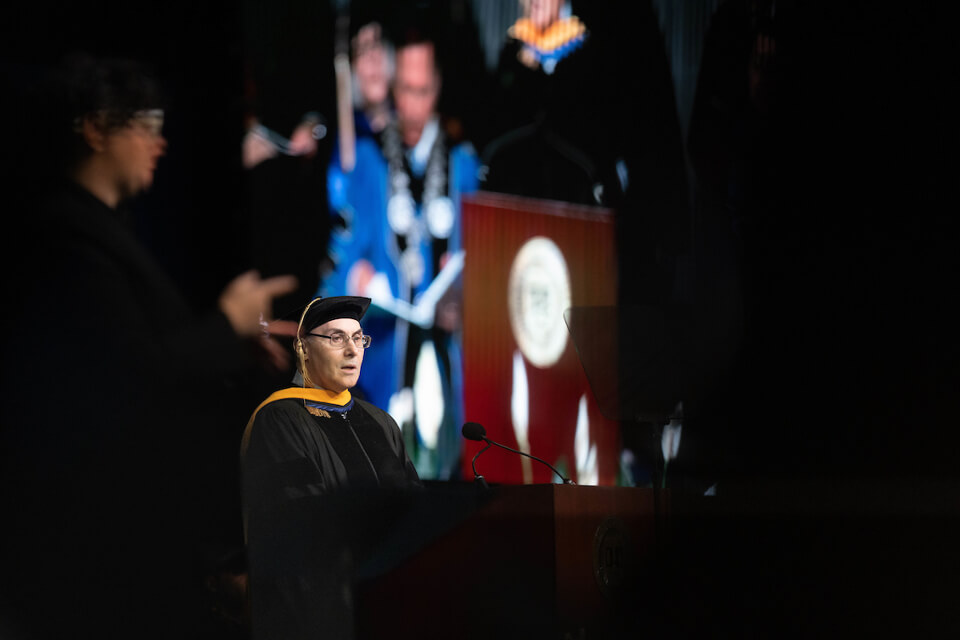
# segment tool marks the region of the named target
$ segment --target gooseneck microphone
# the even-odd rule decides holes
[[[462,435],[467,439],[475,441],[482,441],[486,440],[485,435],[486,433],[484,427],[478,423],[468,422],[463,425],[462,430]],[[475,480],[483,489],[488,489],[489,487],[483,476],[478,474],[476,468],[476,461],[480,454],[490,448],[491,444],[488,440],[487,446],[480,450],[472,459],[472,468]]]
[[[484,427],[478,423],[472,422],[466,422],[462,428],[462,435],[469,440],[486,442],[487,446],[480,450],[474,457],[472,461],[472,467],[475,478],[475,480],[485,488],[487,484],[483,476],[479,475],[476,470],[476,461],[480,454],[481,454],[492,446],[496,446],[511,452],[528,457],[545,465],[551,469],[563,482],[563,484],[576,484],[571,480],[563,476],[560,472],[547,462],[535,456],[506,446],[493,441],[486,437],[486,432]]]
[[[486,441],[486,433],[485,429],[481,424],[473,422],[466,422],[462,428],[462,434],[466,439],[474,441]]]

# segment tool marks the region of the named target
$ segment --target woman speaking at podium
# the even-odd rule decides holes
[[[359,377],[365,351],[372,342],[359,323],[371,301],[367,298],[346,296],[314,299],[303,312],[293,343],[298,365],[293,387],[276,391],[257,408],[246,427],[241,447],[245,529],[250,573],[251,618],[253,638],[352,638],[354,633],[352,584],[357,570],[374,547],[378,535],[386,528],[390,514],[404,502],[395,496],[422,484],[406,452],[401,431],[388,413],[350,394]]]

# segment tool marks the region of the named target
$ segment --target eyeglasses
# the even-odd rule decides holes
[[[372,337],[368,335],[355,335],[351,337],[343,333],[337,333],[332,336],[312,333],[308,333],[307,335],[329,339],[332,347],[339,349],[345,347],[349,339],[357,349],[364,349],[369,347],[372,341]]]
[[[131,118],[131,123],[138,125],[145,131],[154,137],[158,137],[161,135],[164,122],[164,111],[161,109],[151,109],[149,110],[142,110],[134,112]]]
[[[99,127],[109,131],[113,131],[128,126],[137,126],[150,135],[156,137],[161,135],[164,122],[164,109],[145,109],[135,111],[131,114],[120,114],[106,110],[102,110],[74,118],[73,127],[74,132],[82,133],[84,120],[88,118],[96,118],[99,123]]]

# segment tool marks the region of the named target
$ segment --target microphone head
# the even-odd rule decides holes
[[[467,439],[475,441],[481,441],[485,438],[486,434],[485,428],[481,424],[473,422],[466,422],[462,428],[462,435]]]

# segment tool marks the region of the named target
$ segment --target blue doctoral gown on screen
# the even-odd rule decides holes
[[[388,164],[376,140],[364,137],[356,140],[356,161],[352,172],[343,171],[336,156],[332,160],[328,172],[328,192],[331,212],[343,218],[343,227],[335,226],[329,245],[329,254],[335,265],[333,271],[324,277],[318,293],[323,296],[358,295],[346,281],[350,268],[359,260],[367,260],[381,279],[385,276],[392,297],[414,303],[437,276],[430,238],[426,237],[418,247],[426,271],[419,285],[410,285],[400,267],[400,250],[387,218],[389,171]],[[411,324],[376,305],[375,295],[374,300],[363,321],[364,331],[373,337],[374,342],[364,355],[363,371],[355,392],[375,405],[389,411],[392,396],[404,386],[404,369],[408,361],[407,346]],[[459,448],[458,425],[462,424],[462,369],[460,339],[458,333],[444,335],[445,344],[435,346],[448,356],[438,363],[443,381],[445,414],[434,453],[427,459],[422,452],[413,459],[423,477],[444,477],[454,472]],[[447,240],[446,250],[451,256],[462,249],[460,196],[477,191],[479,162],[471,144],[460,144],[449,150],[447,164],[447,194],[454,206],[453,228]],[[416,217],[423,218],[422,203],[416,202]],[[453,287],[459,287],[459,277]]]

